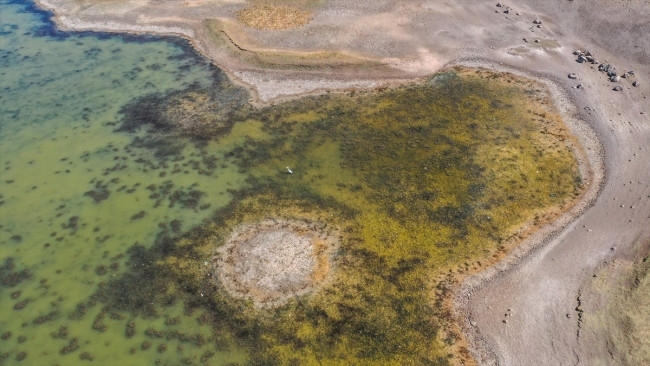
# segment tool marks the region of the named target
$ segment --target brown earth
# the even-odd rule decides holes
[[[238,0],[199,0],[152,2],[140,0],[37,0],[43,7],[55,10],[55,20],[62,28],[176,34],[189,38],[196,48],[229,73],[233,80],[249,87],[256,102],[267,103],[307,93],[374,87],[409,82],[430,74],[451,63],[496,68],[537,78],[550,86],[570,128],[584,148],[594,180],[580,205],[528,238],[500,263],[468,279],[456,292],[456,313],[479,363],[510,365],[632,363],[634,359],[612,358],[612,347],[594,347],[610,338],[615,329],[643,329],[628,325],[640,317],[609,318],[611,327],[595,327],[581,333],[582,319],[596,318],[611,301],[609,295],[595,296],[594,274],[623,257],[635,260],[650,244],[650,109],[647,97],[650,87],[650,0],[607,1],[603,0],[524,0],[497,8],[496,1],[355,0],[301,1],[284,0],[279,3],[314,13],[308,24],[276,31],[249,27],[237,20],[237,13],[254,4]],[[620,73],[634,69],[635,76],[612,83],[596,64],[576,62],[573,49],[590,50],[600,62],[612,63]],[[636,296],[634,301],[647,301],[647,293]],[[622,342],[617,347],[633,347],[634,343]],[[568,73],[576,73],[576,79],[568,79]],[[621,84],[622,91],[611,90]]]

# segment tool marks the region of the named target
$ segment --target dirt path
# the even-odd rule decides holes
[[[585,147],[595,177],[603,176],[602,183],[592,187],[582,206],[531,237],[502,262],[471,278],[457,291],[457,311],[478,360],[485,364],[526,365],[590,364],[613,357],[605,348],[591,347],[581,335],[585,319],[606,300],[593,295],[591,283],[598,268],[620,257],[633,256],[634,243],[650,244],[650,162],[650,42],[650,1],[527,0],[496,7],[496,1],[364,1],[334,0],[320,2],[302,1],[314,14],[308,25],[279,31],[252,29],[236,22],[236,13],[249,4],[237,0],[148,2],[132,0],[39,0],[44,7],[56,10],[56,20],[63,28],[177,34],[190,39],[196,48],[226,70],[234,80],[250,87],[257,102],[266,103],[304,93],[371,87],[414,80],[434,72],[452,61],[514,70],[541,79],[554,90],[565,116]],[[613,64],[620,74],[633,69],[636,76],[611,83],[596,64],[578,63],[572,52],[577,48],[590,50],[600,62]],[[589,329],[589,339],[604,339],[597,329]],[[640,82],[638,87],[632,86],[633,78]],[[622,91],[611,90],[621,84]],[[575,79],[566,77],[575,72]]]

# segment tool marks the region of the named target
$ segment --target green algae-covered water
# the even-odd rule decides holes
[[[0,344],[0,357],[8,364],[16,363],[22,352],[26,353],[23,363],[34,365],[83,363],[82,354],[100,364],[153,364],[157,358],[173,365],[192,355],[198,360],[203,353],[215,352],[224,363],[241,361],[243,355],[231,347],[225,354],[206,342],[155,341],[144,334],[147,328],[159,325],[186,334],[211,336],[211,329],[188,320],[166,327],[164,317],[143,324],[132,314],[116,310],[104,311],[101,304],[90,306],[80,315],[78,305],[87,303],[100,284],[122,275],[127,267],[127,250],[135,245],[150,246],[162,226],[173,222],[175,230],[184,230],[199,223],[231,199],[228,190],[240,188],[244,178],[234,166],[183,141],[176,142],[174,158],[167,167],[160,166],[150,149],[129,148],[133,135],[114,132],[119,109],[131,100],[146,94],[209,86],[223,78],[222,74],[193,53],[187,44],[148,37],[126,37],[56,32],[43,14],[20,2],[2,2],[0,60],[1,178],[0,185],[1,203],[0,255],[3,264],[0,309],[0,328],[9,337]],[[183,313],[182,302],[159,311],[167,317],[174,318]],[[136,328],[132,337],[125,336],[126,323],[135,318]],[[151,339],[151,351],[141,351],[142,343]],[[206,169],[206,163],[219,165],[218,173]],[[161,354],[156,348],[165,343],[169,349]]]
[[[448,308],[443,305],[451,275],[477,269],[499,255],[522,222],[540,223],[569,204],[582,189],[575,162],[559,118],[537,84],[510,76],[455,69],[416,85],[377,92],[311,97],[261,109],[249,107],[246,93],[188,47],[186,42],[169,39],[55,31],[45,14],[24,3],[2,1],[0,23],[0,158],[2,165],[0,178],[0,362],[7,364],[404,364],[446,364],[459,357]],[[341,242],[332,258],[331,278],[315,293],[296,298],[277,308],[259,309],[245,299],[232,299],[221,285],[212,265],[215,251],[236,226],[269,218],[315,221],[337,228]]]

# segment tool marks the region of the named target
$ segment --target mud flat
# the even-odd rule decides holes
[[[617,3],[606,1],[527,1],[499,6],[494,2],[459,1],[445,4],[410,1],[332,1],[302,4],[315,14],[308,24],[283,30],[265,30],[245,26],[237,22],[237,12],[250,4],[239,2],[178,2],[152,3],[54,0],[40,4],[56,12],[55,20],[64,28],[179,34],[190,39],[196,48],[251,89],[259,102],[269,103],[280,98],[307,93],[383,86],[418,79],[455,60],[482,65],[503,67],[551,82],[567,120],[585,121],[572,128],[589,158],[595,180],[580,206],[530,237],[507,258],[484,273],[467,279],[464,286],[457,291],[458,317],[464,327],[474,355],[480,363],[514,365],[539,363],[558,364],[592,363],[614,357],[606,348],[591,347],[580,331],[584,320],[609,299],[593,295],[592,277],[603,264],[627,256],[638,257],[637,244],[647,248],[650,235],[650,113],[647,96],[650,91],[650,26],[650,4],[642,0]],[[634,78],[613,79],[598,71],[598,64],[581,62],[572,51],[588,49],[600,62],[615,65],[619,72],[634,71]],[[607,329],[590,332],[590,339],[607,339]]]

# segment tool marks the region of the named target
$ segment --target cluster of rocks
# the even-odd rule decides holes
[[[625,79],[629,79],[635,77],[635,72],[630,70],[619,75],[618,71],[610,64],[600,63],[590,51],[575,50],[573,54],[577,56],[576,62],[583,63],[598,64],[598,71],[606,73],[610,82],[620,82],[622,78]],[[611,90],[618,91],[623,90],[623,86],[619,84]],[[577,75],[575,73],[571,73],[567,76],[571,79],[576,79]],[[639,86],[638,80],[634,80],[631,84],[635,87]],[[578,84],[578,88],[582,87]]]
[[[510,14],[513,12],[513,8],[502,3],[498,2],[495,7],[502,8],[502,13],[506,14]],[[532,22],[535,27],[540,28],[542,27],[542,22],[539,18],[535,18]],[[521,14],[518,12],[514,12],[515,15],[519,16]],[[501,10],[497,9],[496,11],[495,9],[495,13],[499,13]]]
[[[503,4],[499,2],[496,5],[496,7],[503,8],[503,11],[501,11],[505,14],[509,14],[511,13],[513,9],[510,7]],[[500,12],[498,11],[500,10],[495,10],[496,13]],[[517,15],[519,15],[518,11],[516,14]]]
[[[583,63],[588,62],[592,64],[599,64],[599,62],[593,55],[590,51],[585,51],[577,50],[572,53],[577,56],[577,57],[576,61],[579,63]]]

